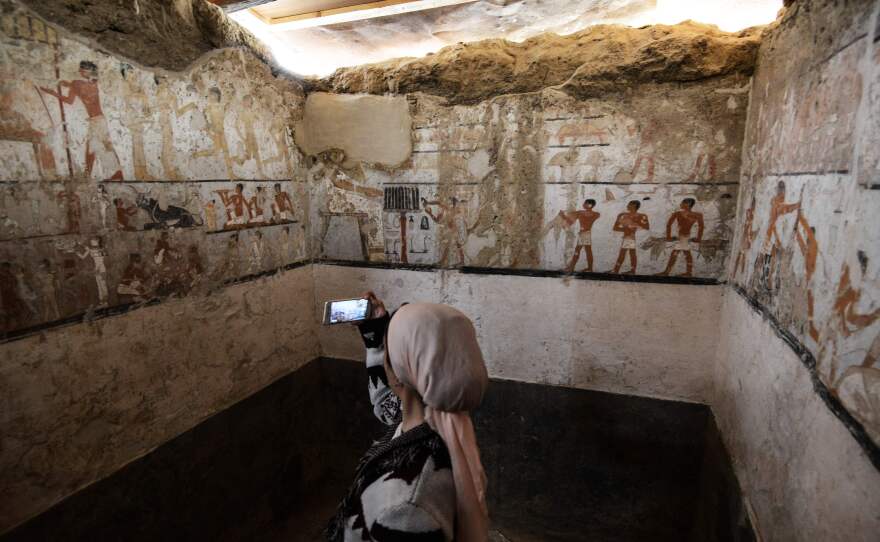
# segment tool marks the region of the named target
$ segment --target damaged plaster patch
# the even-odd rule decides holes
[[[384,97],[365,95],[336,95],[318,92],[307,97],[303,118],[296,126],[295,140],[300,149],[309,156],[332,150],[341,150],[344,154],[343,166],[348,167],[360,162],[393,166],[398,166],[410,157],[412,150],[411,130],[413,126],[406,97]]]

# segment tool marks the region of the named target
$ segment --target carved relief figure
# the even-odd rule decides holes
[[[696,156],[692,172],[686,180],[686,182],[705,181],[710,181],[715,179],[717,167],[714,155],[708,153],[705,142],[699,141],[696,146]]]
[[[168,231],[163,231],[155,244],[153,260],[157,267],[159,285],[156,291],[161,295],[167,295],[179,289],[178,278],[181,256],[178,250],[171,243]]]
[[[176,166],[177,159],[174,142],[174,120],[183,116],[188,112],[197,108],[195,103],[189,103],[180,108],[178,101],[169,84],[167,78],[158,75],[153,77],[156,85],[157,102],[162,105],[159,109],[162,138],[161,161],[166,179],[175,180],[181,178]]]
[[[105,254],[102,237],[96,237],[90,240],[88,248],[77,244],[77,247],[83,249],[75,253],[80,259],[91,258],[94,266],[94,275],[98,294],[99,306],[106,306],[108,302],[107,271],[105,263]]]
[[[60,87],[68,89],[68,94],[64,94],[41,86],[42,91],[58,98],[61,103],[71,105],[79,98],[85,108],[88,118],[86,143],[85,170],[86,175],[90,177],[96,159],[100,162],[105,172],[113,172],[107,180],[122,181],[123,175],[118,157],[110,139],[109,128],[102,109],[98,85],[98,66],[89,61],[81,61],[79,71],[82,79],[71,81],[60,81]]]
[[[623,234],[620,250],[614,267],[611,273],[619,273],[627,253],[630,257],[631,269],[624,274],[635,274],[637,269],[636,238],[636,233],[641,229],[647,230],[650,228],[647,215],[637,212],[642,204],[637,200],[631,200],[627,206],[627,211],[618,215],[612,230]]]
[[[691,243],[701,243],[703,239],[704,227],[703,213],[694,212],[693,208],[696,202],[695,198],[685,198],[682,202],[679,210],[673,213],[667,221],[666,230],[666,240],[675,242],[665,270],[657,275],[668,276],[674,267],[679,253],[684,255],[686,262],[686,271],[680,276],[689,277],[693,275],[693,259]],[[696,237],[691,237],[694,224],[698,227]],[[677,236],[674,237],[672,232],[674,224],[677,229]]]
[[[202,262],[201,256],[196,245],[190,245],[188,249],[185,273],[186,285],[188,289],[193,289],[200,280],[201,280],[204,269]]]
[[[458,255],[460,266],[465,264],[464,246],[467,242],[468,232],[465,216],[457,198],[451,196],[449,205],[436,201],[428,201],[422,197],[422,203],[426,212],[440,227],[440,235],[441,251],[440,264],[445,266],[448,262],[449,253],[453,251]],[[437,206],[439,210],[436,214],[431,210],[431,205]]]
[[[772,199],[769,213],[768,224],[760,254],[756,265],[761,264],[761,281],[765,289],[771,290],[775,260],[781,247],[781,241],[776,225],[781,216],[795,211],[800,208],[800,201],[793,203],[786,203],[786,186],[783,181],[779,181],[777,187],[777,193]]]
[[[595,199],[586,199],[583,203],[583,209],[572,211],[560,211],[559,215],[565,222],[569,226],[577,222],[580,228],[576,244],[573,255],[565,271],[570,272],[574,271],[582,249],[585,253],[587,262],[586,272],[593,272],[593,266],[592,239],[591,237],[593,224],[600,217],[600,213],[593,211],[596,204]]]

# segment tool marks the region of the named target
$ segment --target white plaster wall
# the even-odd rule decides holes
[[[717,341],[721,286],[672,285],[513,276],[465,274],[455,271],[415,271],[323,265],[315,264],[315,316],[319,320],[325,300],[357,296],[372,288],[392,309],[405,301],[443,302],[458,308],[473,318],[491,377],[706,403],[711,396],[713,368]],[[363,360],[364,350],[356,330],[348,326],[320,327],[319,336],[324,356]]]
[[[314,302],[311,268],[303,267],[262,279],[231,285],[208,296],[190,295],[93,322],[57,328],[6,344],[0,350],[0,533],[38,513],[77,490],[103,478],[216,413],[249,396],[320,355],[310,308]]]
[[[727,289],[723,297],[720,325],[722,330],[718,350],[713,410],[745,495],[755,513],[759,529],[766,541],[876,541],[880,528],[880,472],[872,466],[863,450],[815,392],[808,372],[792,349],[778,337],[770,325],[737,292]]]

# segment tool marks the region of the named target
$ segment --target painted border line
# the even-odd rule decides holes
[[[783,327],[770,311],[753,298],[739,285],[731,284],[732,288],[760,315],[767,321],[780,339],[787,344],[798,357],[808,372],[815,392],[821,398],[828,408],[844,425],[864,451],[875,468],[880,472],[880,446],[871,439],[862,423],[851,414],[821,380],[816,369],[817,363],[815,358],[805,345],[790,332]]]
[[[697,285],[719,285],[725,283],[717,279],[692,277],[667,277],[651,275],[629,275],[608,273],[568,272],[556,270],[530,269],[464,266],[458,267],[444,267],[434,264],[405,264],[351,260],[315,259],[314,264],[331,265],[349,267],[408,270],[413,271],[457,271],[463,274],[498,275],[505,275],[547,278],[567,278],[581,280],[646,283]]]
[[[83,311],[67,317],[4,333],[0,333],[0,345],[24,339],[43,332],[73,325],[87,323],[123,314],[143,308],[157,305],[173,299],[181,299],[189,295],[171,294],[165,297],[148,299],[142,302],[130,303],[101,308],[93,311]],[[299,261],[269,270],[225,280],[217,286],[207,291],[204,295],[211,295],[230,285],[248,282],[275,275],[281,272],[295,269],[311,264],[311,258]]]

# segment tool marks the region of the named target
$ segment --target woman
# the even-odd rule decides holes
[[[362,458],[353,484],[327,529],[327,539],[333,541],[428,541],[485,542],[488,531],[488,516],[485,498],[485,476],[480,460],[472,422],[468,412],[478,406],[488,383],[488,377],[472,323],[465,315],[449,306],[423,303],[404,305],[392,316],[371,292],[365,295],[374,307],[372,318],[359,326],[366,347],[370,397],[377,417],[386,424],[393,426]]]

